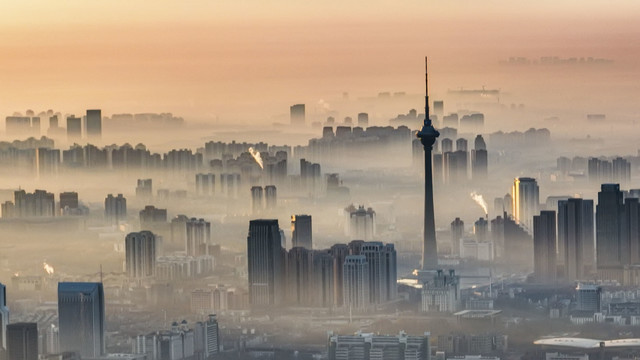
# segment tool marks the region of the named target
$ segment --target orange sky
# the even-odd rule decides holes
[[[505,88],[516,81],[498,73],[497,62],[509,56],[589,56],[613,58],[619,66],[637,75],[636,59],[640,53],[640,1],[484,1],[480,0],[318,1],[165,1],[8,0],[0,3],[0,115],[32,108],[37,111],[52,108],[60,111],[82,113],[86,108],[101,107],[106,115],[119,112],[167,111],[204,120],[218,115],[225,119],[252,114],[285,112],[289,104],[312,101],[349,92],[355,96],[374,95],[380,91],[420,92],[423,55],[431,56],[433,92],[461,86],[474,87],[484,85]]]

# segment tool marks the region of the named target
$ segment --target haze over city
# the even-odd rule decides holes
[[[640,3],[633,1],[388,1],[127,1],[28,1],[0,3],[0,167],[0,360],[212,360],[216,359],[443,360],[633,360],[640,355],[640,106]]]

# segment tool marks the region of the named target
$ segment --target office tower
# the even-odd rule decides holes
[[[258,213],[262,211],[264,207],[263,202],[263,188],[260,186],[253,186],[251,189],[252,208],[253,214]]]
[[[287,254],[286,268],[287,285],[286,283],[287,297],[288,301],[295,305],[310,305],[312,300],[311,290],[312,290],[311,278],[313,267],[312,251],[301,247],[294,247]]]
[[[472,176],[473,180],[479,180],[486,179],[488,174],[488,153],[486,149],[486,144],[484,140],[481,135],[477,135],[474,146],[475,148],[472,153]]]
[[[568,280],[578,280],[584,278],[584,276],[595,270],[594,235],[594,225],[593,200],[587,200],[576,198],[558,201],[558,215],[557,219],[558,237],[558,251],[559,259],[558,263],[562,264],[564,278]]]
[[[64,213],[66,208],[67,209],[78,209],[79,204],[78,197],[78,193],[76,192],[64,192],[59,194],[59,206],[60,210]]]
[[[423,312],[456,312],[460,304],[461,299],[460,297],[459,276],[455,275],[455,270],[450,270],[448,275],[441,270],[438,270],[432,281],[423,284],[422,291],[422,306],[421,308]]]
[[[305,119],[305,105],[303,104],[295,104],[297,105],[292,105],[290,108],[290,121],[291,125],[305,125],[306,120]]]
[[[333,307],[335,304],[334,262],[334,258],[329,250],[317,250],[312,252],[313,263],[311,284],[311,296],[313,305],[319,307]]]
[[[196,174],[196,194],[199,196],[213,196],[215,193],[215,174],[211,173],[204,174],[200,173],[201,174]]]
[[[374,239],[376,234],[375,223],[375,211],[371,208],[365,209],[364,206],[359,206],[357,210],[352,206],[347,208],[348,214],[348,234],[352,239],[356,239],[368,241]]]
[[[138,179],[137,182],[136,193],[136,197],[145,199],[149,199],[153,196],[153,192],[152,179]]]
[[[128,234],[125,239],[126,274],[131,278],[141,279],[155,276],[156,260],[156,239],[154,234],[149,231],[142,231],[140,232],[133,232]]]
[[[579,283],[576,289],[577,310],[583,311],[600,312],[601,310],[601,289],[599,286],[595,285]]]
[[[277,206],[277,190],[275,185],[266,185],[264,191],[265,189],[265,203],[266,209],[275,209]]]
[[[539,215],[534,216],[533,221],[533,235],[534,257],[534,277],[537,282],[544,283],[550,283],[555,282],[557,273],[556,254],[556,215],[555,211],[541,211]]]
[[[82,129],[81,125],[83,120],[74,116],[69,116],[71,117],[67,117],[67,138],[69,142],[81,140],[82,135]]]
[[[313,248],[312,243],[312,217],[309,215],[291,215],[292,237],[292,247],[303,247],[310,250]]]
[[[38,360],[38,334],[37,323],[15,323],[7,325],[7,360]]]
[[[370,303],[370,291],[369,284],[370,284],[368,268],[369,268],[365,255],[347,255],[345,259],[343,267],[343,304],[344,306],[354,310],[363,310],[369,307]]]
[[[368,113],[359,113],[357,119],[358,126],[364,128],[368,127],[369,122],[369,118]]]
[[[127,213],[127,207],[126,198],[124,198],[122,194],[118,194],[115,198],[112,194],[108,194],[105,200],[105,216],[111,224],[117,224],[121,221],[126,219]]]
[[[459,255],[460,251],[460,241],[464,234],[464,222],[459,218],[455,218],[455,220],[451,222],[451,239],[452,255]]]
[[[596,250],[597,266],[598,270],[613,269],[619,269],[626,264],[626,259],[630,251],[628,245],[623,241],[621,232],[624,207],[623,200],[623,195],[618,184],[601,184],[601,190],[598,194],[598,203],[596,207]]]
[[[515,179],[512,189],[513,216],[517,223],[525,227],[529,231],[531,231],[532,227],[533,216],[537,213],[539,202],[539,189],[536,180],[532,178],[522,177]]]
[[[381,304],[395,299],[397,292],[397,273],[396,252],[393,244],[384,244],[380,242],[363,242],[359,255],[364,255],[368,264],[369,286],[370,304]]]
[[[344,263],[346,258],[349,254],[349,249],[348,245],[344,244],[335,244],[330,248],[329,252],[333,258],[334,290],[334,301],[335,305],[339,307],[343,305],[344,296],[343,293],[344,271]]]
[[[281,244],[279,226],[277,220],[251,220],[249,227],[249,233],[247,239],[248,277],[249,299],[251,306],[256,308],[281,305],[285,290],[284,281],[285,260],[283,255],[284,251]]]
[[[186,238],[185,249],[187,255],[192,256],[208,255],[208,247],[211,243],[211,223],[202,219],[191,218],[186,223]]]
[[[431,152],[434,144],[439,133],[433,126],[429,116],[428,78],[427,65],[427,60],[425,56],[425,118],[423,127],[417,134],[423,145],[425,152],[424,161],[425,159],[425,189],[424,212],[424,231],[422,261],[422,270],[436,268],[438,263],[437,247],[435,229],[433,193],[432,156]]]
[[[6,286],[0,283],[0,353],[2,353],[2,350],[6,350],[6,328],[9,323],[9,310],[7,306],[6,293]]]
[[[97,109],[98,110],[86,110],[86,134],[88,139],[98,140],[101,139],[102,129],[102,123],[101,110]]]
[[[104,293],[102,283],[62,282],[58,284],[58,306],[60,351],[78,352],[83,357],[99,357],[105,353],[105,314]]]

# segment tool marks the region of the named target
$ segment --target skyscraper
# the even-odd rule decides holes
[[[348,255],[345,259],[343,267],[343,306],[356,310],[363,310],[370,306],[369,270],[367,261],[365,255]]]
[[[129,278],[141,279],[151,277],[155,275],[156,261],[156,239],[154,234],[149,231],[143,231],[130,233],[126,236],[125,241],[126,271]]]
[[[316,250],[312,252],[313,266],[312,270],[311,289],[312,305],[320,307],[333,307],[335,304],[335,287],[334,266],[333,268],[334,259],[330,251],[326,250]]]
[[[293,247],[287,254],[286,268],[287,285],[286,283],[287,298],[291,304],[298,305],[303,305],[310,306],[312,298],[311,293],[312,287],[311,280],[313,265],[312,252],[302,247]]]
[[[486,149],[486,144],[484,140],[481,135],[477,135],[475,139],[474,145],[474,149],[472,153],[472,177],[474,181],[479,180],[486,179],[488,174],[488,153]]]
[[[533,232],[534,254],[534,277],[536,281],[546,283],[555,282],[557,273],[556,254],[556,215],[555,211],[541,211],[540,214],[533,217]]]
[[[105,353],[105,314],[104,293],[102,283],[61,282],[58,285],[58,307],[60,351],[78,352],[82,357],[98,357]]]
[[[309,215],[292,215],[291,219],[292,231],[292,247],[303,247],[310,250],[313,248],[312,243],[312,217]]]
[[[464,234],[464,223],[461,219],[457,217],[454,221],[451,222],[451,239],[452,255],[459,255],[460,251],[460,241]]]
[[[277,306],[282,304],[285,289],[284,282],[284,272],[285,268],[284,251],[282,247],[278,222],[277,220],[251,220],[249,227],[249,233],[247,239],[248,277],[249,298],[251,306],[256,307],[262,307]]]
[[[67,117],[67,138],[69,142],[77,141],[81,139],[82,135],[82,119],[74,116],[69,116],[71,117]]]
[[[438,264],[437,245],[436,241],[434,211],[433,196],[432,154],[432,149],[437,137],[439,136],[439,132],[434,128],[429,117],[428,77],[427,64],[427,59],[425,56],[425,116],[423,128],[417,134],[423,145],[425,153],[424,160],[425,172],[425,191],[424,214],[424,231],[422,261],[422,269],[424,270],[436,268]]]
[[[7,325],[7,360],[38,360],[38,334],[37,323],[15,323]]]
[[[568,198],[570,199],[558,201],[558,215],[557,219],[558,235],[558,251],[559,257],[558,262],[562,265],[564,278],[568,280],[578,280],[595,269],[594,264],[595,259],[594,246],[594,239],[593,200],[586,200],[578,198]]]
[[[297,105],[292,105],[290,108],[290,119],[291,125],[305,125],[306,120],[305,119],[305,104],[295,104]]]
[[[266,209],[275,209],[277,206],[277,189],[275,185],[269,185],[265,186],[265,205]]]
[[[625,259],[628,255],[630,250],[627,244],[623,241],[621,232],[624,207],[623,200],[623,194],[620,190],[619,184],[601,184],[601,190],[598,194],[598,203],[596,207],[596,250],[597,266],[598,270],[613,269],[619,269],[626,263]]]
[[[1,350],[6,350],[6,328],[9,322],[9,310],[7,306],[6,295],[6,286],[0,283],[0,349],[0,353],[2,352]]]
[[[537,212],[539,204],[539,189],[536,180],[532,178],[521,177],[515,179],[512,189],[513,215],[516,221],[517,222],[531,232],[532,228],[533,217]]]
[[[365,256],[368,264],[369,286],[369,302],[373,304],[379,304],[394,300],[397,293],[397,276],[396,253],[393,244],[389,244],[385,245],[380,242],[364,242],[361,247],[360,254]]]
[[[105,200],[105,216],[110,223],[114,224],[118,224],[119,221],[126,219],[127,209],[126,198],[124,198],[122,194],[117,194],[117,197],[114,197],[113,194],[108,194]]]
[[[86,130],[87,138],[91,140],[97,140],[101,139],[102,129],[102,123],[101,110],[97,109],[98,110],[86,110]]]
[[[348,213],[347,234],[353,239],[359,239],[367,241],[375,239],[376,230],[375,219],[375,211],[371,208],[365,209],[363,205],[356,208],[352,206],[345,209]]]
[[[262,211],[264,207],[263,202],[263,188],[260,186],[254,186],[251,188],[252,210],[254,214],[258,213]]]
[[[208,245],[210,245],[211,239],[211,223],[202,219],[191,218],[186,223],[186,242],[185,246],[186,254],[190,256],[208,255]]]

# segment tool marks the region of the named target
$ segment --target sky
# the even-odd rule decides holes
[[[637,92],[638,58],[640,54],[640,1],[577,1],[462,0],[338,1],[166,1],[7,0],[0,2],[0,115],[28,109],[82,113],[87,108],[102,108],[105,114],[128,112],[168,112],[203,121],[215,119],[252,118],[267,122],[271,113],[286,112],[290,104],[315,101],[348,92],[353,96],[372,96],[381,91],[421,92],[424,55],[429,55],[431,84],[435,95],[451,88],[488,86],[505,89],[521,87],[531,90],[546,86],[546,74],[505,72],[497,63],[511,56],[541,57],[545,56],[614,58],[617,68],[614,90],[627,93]],[[559,89],[567,92],[580,84],[571,76]]]

